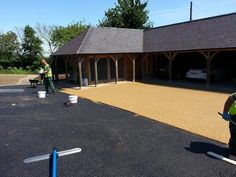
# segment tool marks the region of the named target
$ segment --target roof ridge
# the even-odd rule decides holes
[[[81,44],[76,52],[76,54],[78,54],[86,39],[88,34],[88,31],[89,33],[92,28],[89,28],[86,32],[85,36],[82,41]]]
[[[197,19],[189,21],[185,21],[171,24],[163,25],[164,26],[159,26],[149,29],[143,30],[146,31],[155,30],[155,29],[168,27],[173,26],[184,24],[188,24],[200,21],[210,20],[218,18],[227,17],[227,16],[236,15],[236,12],[232,12],[234,13],[231,13],[219,15],[208,17]]]

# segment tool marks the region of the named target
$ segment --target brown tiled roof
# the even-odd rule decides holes
[[[144,33],[144,52],[153,52],[176,51],[192,50],[203,49],[209,49],[236,48],[236,13],[235,13],[214,17],[198,20],[182,23],[160,27],[155,28],[150,30],[146,30]]]

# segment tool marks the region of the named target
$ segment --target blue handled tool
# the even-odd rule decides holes
[[[57,162],[56,164],[57,161],[56,161],[58,154],[57,156],[56,148],[53,149],[52,158],[52,177],[56,177],[56,166]]]
[[[52,160],[51,173],[51,177],[56,177],[57,171],[56,172],[57,166],[57,158],[59,157],[68,155],[81,152],[81,148],[75,148],[63,151],[57,152],[56,148],[53,148],[53,152],[51,154],[47,154],[39,156],[31,157],[33,158],[28,158],[24,160],[24,163],[29,163],[45,160],[50,159]]]
[[[236,125],[236,123],[230,119],[229,122],[230,122],[235,125]],[[223,117],[223,114],[220,112],[218,112],[219,115]]]

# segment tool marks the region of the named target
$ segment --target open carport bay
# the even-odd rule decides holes
[[[175,57],[172,62],[172,81],[186,81],[186,83],[207,83],[207,67],[208,63],[206,57],[205,59],[204,53],[199,52],[185,52],[177,53]],[[226,87],[231,87],[236,85],[236,72],[235,68],[236,64],[236,51],[226,50],[228,51],[211,52],[213,57],[210,61],[209,65],[210,69],[210,78],[209,82],[211,86],[218,86],[228,88]],[[150,60],[153,64],[153,73],[150,68],[148,76],[150,76],[153,78],[164,79],[169,80],[170,76],[169,67],[169,61],[164,54],[157,54],[152,56]],[[189,71],[190,75],[192,70],[192,75],[188,77],[185,77]]]
[[[224,144],[219,143],[172,127],[153,120],[124,111],[113,107],[95,103],[87,100],[79,99],[78,104],[67,108],[62,105],[68,99],[68,95],[59,93],[52,95],[45,99],[38,99],[36,89],[27,88],[24,93],[7,93],[1,94],[0,108],[1,112],[0,119],[0,131],[1,135],[0,144],[0,176],[5,177],[11,177],[16,176],[27,177],[32,176],[37,177],[48,176],[48,161],[43,161],[25,165],[22,161],[26,158],[51,152],[52,149],[55,145],[59,151],[76,147],[82,148],[82,152],[78,154],[62,157],[58,159],[58,176],[70,176],[77,177],[99,176],[104,177],[120,176],[124,177],[139,176],[145,177],[156,176],[184,176],[188,177],[193,176],[214,176],[218,177],[223,176],[236,176],[236,171],[235,166],[209,157],[205,153],[210,150],[221,154],[225,154]],[[235,159],[232,155],[230,158]]]

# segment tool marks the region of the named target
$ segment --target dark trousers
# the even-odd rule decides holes
[[[229,125],[230,134],[229,147],[235,149],[236,151],[236,125],[230,122]],[[231,120],[236,123],[236,115],[232,116],[231,115]]]
[[[52,91],[53,92],[55,92],[55,87],[52,80],[52,77],[45,77],[44,80],[45,88],[47,95],[49,92],[49,86]]]

